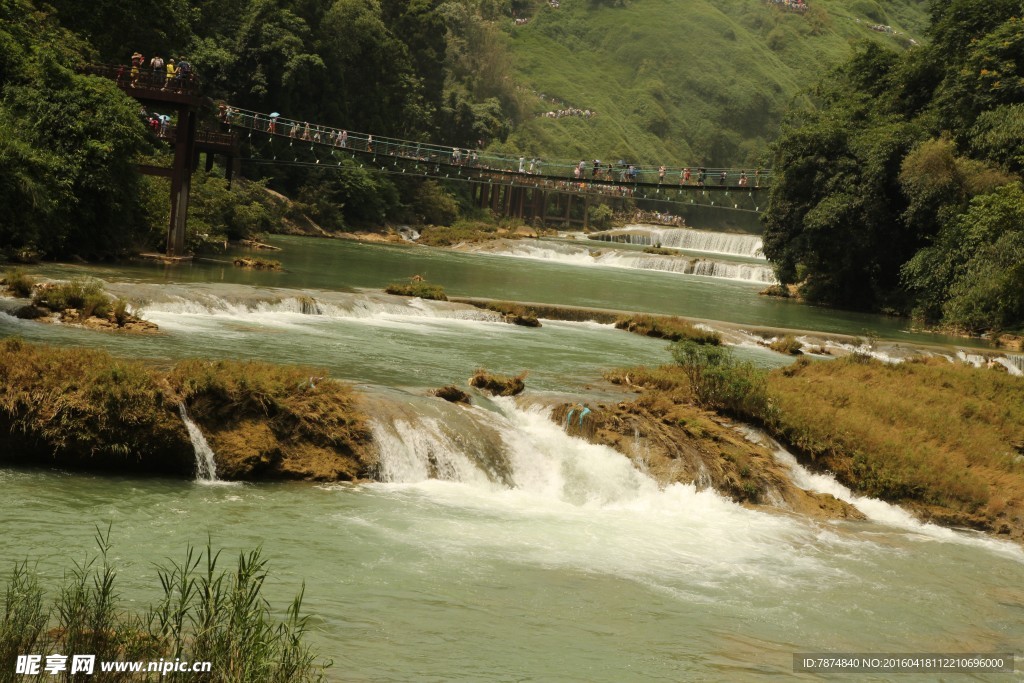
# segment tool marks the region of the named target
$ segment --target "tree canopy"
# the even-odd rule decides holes
[[[1023,321],[1020,249],[1024,229],[1020,171],[1024,168],[1024,26],[1021,2],[1005,0],[978,4],[969,0],[946,0],[933,3],[929,44],[900,55],[875,44],[862,45],[850,60],[823,79],[813,90],[813,104],[795,112],[772,147],[776,179],[765,215],[765,252],[783,283],[800,283],[802,293],[812,301],[845,307],[910,312],[928,324],[946,324],[973,332],[1019,327]]]

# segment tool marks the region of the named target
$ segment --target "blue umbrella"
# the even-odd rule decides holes
[[[163,114],[162,115],[158,115],[158,118],[163,121],[169,121],[171,117],[169,115]]]
[[[281,115],[277,112],[274,112],[269,115],[270,118],[276,118],[280,116]]]

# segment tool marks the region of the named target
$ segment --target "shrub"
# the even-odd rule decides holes
[[[278,260],[248,257],[241,257],[234,260],[234,265],[239,267],[256,270],[281,270],[281,264]]]
[[[614,213],[612,209],[607,204],[600,204],[589,212],[589,222],[591,227],[599,229],[607,229],[611,224]]]
[[[33,289],[36,283],[35,280],[21,269],[14,269],[6,273],[3,283],[10,292],[16,296],[22,298],[28,298],[32,296]]]
[[[408,283],[391,283],[385,289],[385,293],[402,296],[418,297],[424,299],[448,301],[443,286],[430,284],[422,281]]]
[[[77,309],[83,319],[91,316],[106,317],[111,314],[111,301],[98,281],[89,279],[76,279],[69,282],[56,284],[36,292],[33,297],[33,303],[55,312],[59,312],[71,309]]]
[[[685,339],[672,346],[672,356],[682,368],[689,379],[693,398],[698,405],[762,421],[770,418],[770,406],[766,386],[766,373],[749,363],[736,361],[730,349],[724,347],[703,345]]]
[[[787,335],[769,344],[770,348],[777,352],[790,355],[798,355],[802,354],[802,344],[792,335]]]

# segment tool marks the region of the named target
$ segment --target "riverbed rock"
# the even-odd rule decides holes
[[[433,390],[432,394],[449,402],[455,403],[470,404],[470,396],[465,392],[453,385],[450,385]]]

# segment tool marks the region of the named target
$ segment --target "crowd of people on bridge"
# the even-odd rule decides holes
[[[597,158],[589,162],[583,159],[571,165],[545,163],[540,157],[489,155],[482,154],[483,141],[478,141],[479,148],[445,147],[411,141],[388,139],[375,140],[373,134],[351,133],[347,130],[321,126],[298,120],[282,119],[278,113],[265,114],[239,110],[222,103],[220,107],[220,121],[229,126],[236,125],[299,141],[372,154],[399,157],[435,165],[439,174],[442,166],[468,167],[487,172],[542,177],[533,182],[544,184],[554,183],[630,197],[636,185],[675,185],[667,166],[642,168],[620,159],[617,164],[603,163]],[[678,186],[730,188],[761,187],[762,174],[759,168],[751,176],[744,170],[736,171],[717,169],[710,173],[705,167],[677,168],[671,173],[679,173]]]
[[[142,53],[136,51],[131,55],[130,66],[120,65],[116,77],[118,83],[123,86],[127,85],[133,88],[150,88],[164,91],[181,92],[192,89],[195,83],[195,75],[191,65],[183,55],[176,61],[172,57],[165,61],[159,54],[155,55],[147,62]]]

